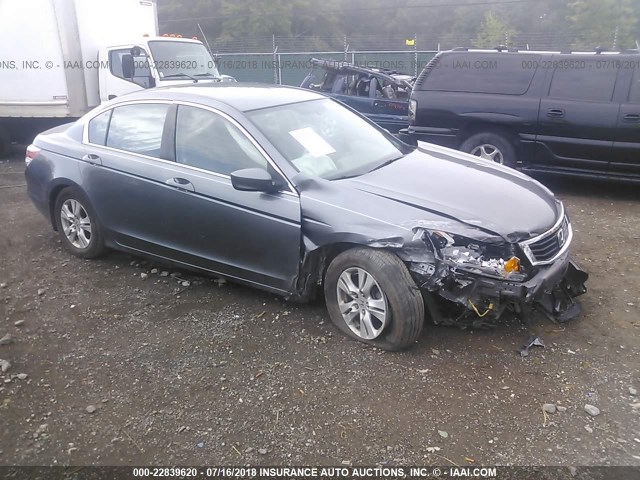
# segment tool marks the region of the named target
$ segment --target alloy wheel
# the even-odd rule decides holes
[[[389,315],[386,297],[380,286],[373,276],[362,268],[353,267],[345,270],[340,276],[337,283],[337,303],[346,324],[354,334],[363,339],[370,340],[377,338],[383,331],[389,320]]]
[[[489,144],[484,144],[476,147],[470,152],[472,155],[488,160],[501,164],[505,163],[504,162],[504,158],[502,153],[496,146]]]
[[[75,247],[79,249],[86,249],[90,244],[92,236],[92,229],[91,220],[86,210],[81,203],[74,199],[68,199],[61,205],[60,217],[62,229],[68,241]]]

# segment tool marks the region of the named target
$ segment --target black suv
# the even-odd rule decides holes
[[[400,132],[400,137],[411,143],[420,140],[457,149],[532,173],[536,172],[603,177],[620,181],[640,181],[640,55],[637,50],[620,53],[560,53],[505,50],[500,48],[493,50],[457,49],[440,53],[427,65],[416,80],[409,102],[409,128]]]

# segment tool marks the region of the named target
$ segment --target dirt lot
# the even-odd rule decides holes
[[[630,394],[630,386],[640,390],[640,197],[637,188],[571,181],[547,182],[565,202],[576,230],[573,252],[578,262],[590,272],[589,292],[583,299],[584,315],[564,327],[542,319],[529,328],[513,323],[488,331],[468,331],[427,325],[418,345],[406,353],[385,353],[343,338],[330,324],[323,304],[295,305],[258,291],[181,272],[189,287],[170,276],[160,276],[165,267],[117,252],[96,261],[82,261],[64,252],[55,233],[26,197],[21,159],[17,157],[0,165],[0,337],[10,333],[14,343],[0,346],[0,357],[12,365],[0,378],[0,464],[245,464],[260,465],[299,464],[454,464],[640,465],[640,398]],[[542,336],[548,347],[533,349],[526,359],[515,351],[531,332]],[[566,411],[543,415],[544,403],[566,407]],[[584,410],[585,402],[600,408],[601,414],[592,418]]]

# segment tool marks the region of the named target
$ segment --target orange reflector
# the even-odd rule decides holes
[[[509,273],[518,272],[519,272],[520,269],[519,260],[517,257],[511,257],[504,265],[504,270]]]

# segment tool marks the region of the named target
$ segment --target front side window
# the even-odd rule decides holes
[[[135,104],[116,107],[113,111],[108,132],[106,146],[109,147],[158,158],[160,158],[163,130],[166,116],[169,108],[168,104]]]
[[[234,124],[222,116],[211,111],[199,108],[181,105],[178,109],[176,125],[176,159],[178,163],[229,176],[233,171],[249,168],[260,168],[267,169],[267,160],[243,132],[238,129]]]
[[[104,112],[90,120],[88,127],[88,141],[93,144],[105,146],[106,141],[106,137],[112,110]]]
[[[335,179],[361,175],[399,158],[407,152],[400,142],[395,142],[366,120],[331,99],[320,99],[251,111],[246,114],[288,162],[301,172],[327,179]]]
[[[611,101],[613,94],[616,81],[617,70],[610,68],[596,68],[596,60],[587,60],[578,62],[578,66],[568,67],[560,66],[555,70],[549,92],[549,97],[559,99],[606,102]]]
[[[136,56],[131,55],[131,48],[112,50],[109,53],[109,64],[110,72],[115,76],[124,80],[130,81],[145,88],[151,88],[151,75],[149,63],[149,59],[146,53],[140,49],[141,51],[140,55]],[[130,56],[129,61],[133,63],[133,69],[131,78],[126,76],[125,68],[123,68],[123,58],[125,63]]]

